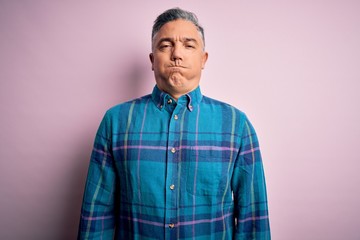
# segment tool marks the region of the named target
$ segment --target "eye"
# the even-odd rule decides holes
[[[194,49],[196,47],[193,45],[185,45],[186,48]]]
[[[160,50],[164,50],[171,47],[172,45],[169,43],[162,43],[159,47]]]

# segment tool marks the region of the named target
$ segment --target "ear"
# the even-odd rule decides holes
[[[207,63],[208,56],[208,52],[204,52],[203,56],[202,57],[202,69],[206,68],[205,67],[206,61]]]
[[[154,58],[153,53],[150,53],[149,56],[151,62],[152,68],[153,72],[154,70]]]

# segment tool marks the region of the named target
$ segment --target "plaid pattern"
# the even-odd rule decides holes
[[[227,104],[209,98],[202,95],[199,88],[175,101],[167,94],[155,87],[152,94],[116,106],[107,111],[97,133],[91,158],[82,207],[79,231],[79,239],[196,239],[270,239],[270,235],[265,180],[257,136],[250,122],[242,112]]]

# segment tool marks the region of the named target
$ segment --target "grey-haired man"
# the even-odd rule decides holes
[[[213,239],[270,239],[269,221],[264,173],[257,137],[253,127],[245,114],[230,105],[202,95],[199,86],[200,77],[208,57],[205,47],[204,31],[193,13],[176,8],[163,12],[155,21],[152,34],[152,51],[150,59],[155,78],[156,84],[151,94],[116,106],[107,111],[97,133],[91,159],[84,197],[79,232],[79,239]]]

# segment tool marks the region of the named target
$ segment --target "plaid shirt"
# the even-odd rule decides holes
[[[79,239],[196,239],[270,239],[270,235],[265,180],[257,136],[251,124],[244,113],[229,105],[209,98],[202,95],[199,88],[181,97],[176,101],[155,86],[152,94],[116,106],[107,111],[97,133],[91,158],[83,201],[79,231]]]

